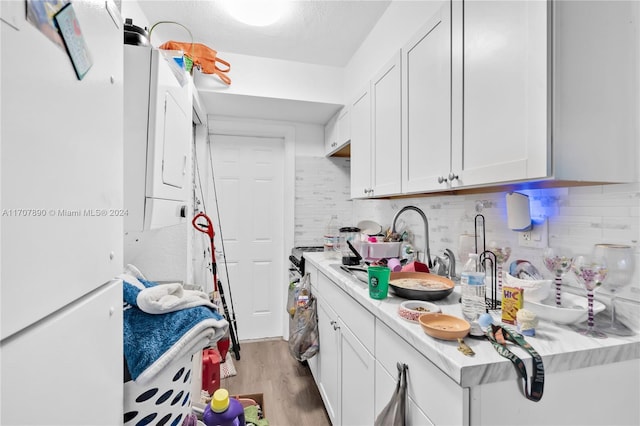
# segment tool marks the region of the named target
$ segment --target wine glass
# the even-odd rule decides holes
[[[498,289],[498,293],[501,294],[502,292],[503,266],[507,261],[511,254],[511,247],[508,246],[508,243],[499,241],[491,241],[489,244],[488,250],[494,254],[496,258],[496,266]]]
[[[543,262],[545,266],[550,272],[554,274],[555,290],[555,296],[556,306],[560,307],[562,305],[561,300],[561,292],[562,278],[571,268],[572,259],[570,250],[566,248],[549,248],[544,249],[543,256]]]
[[[579,283],[583,285],[587,291],[588,305],[588,313],[587,328],[582,327],[577,329],[578,332],[586,336],[598,338],[606,338],[606,335],[594,327],[594,315],[593,311],[594,291],[597,286],[600,286],[606,277],[607,271],[606,261],[601,257],[583,255],[579,255],[573,258],[571,265],[571,269],[577,278]]]
[[[632,247],[627,245],[613,244],[596,244],[594,248],[594,255],[603,257],[607,263],[608,274],[602,285],[603,290],[609,292],[611,297],[611,313],[610,322],[600,328],[605,333],[623,336],[633,335],[635,333],[616,319],[615,300],[620,289],[630,284],[634,270],[634,255]]]

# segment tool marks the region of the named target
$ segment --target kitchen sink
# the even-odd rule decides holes
[[[335,269],[342,274],[352,279],[360,284],[368,285],[368,272],[364,267],[360,266],[348,266],[340,264],[332,264],[331,267]]]

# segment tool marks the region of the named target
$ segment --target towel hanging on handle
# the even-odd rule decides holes
[[[217,56],[217,51],[212,49],[205,45],[197,43],[169,41],[162,44],[159,48],[166,50],[182,50],[187,57],[193,62],[193,65],[198,67],[204,74],[215,74],[227,85],[231,85],[231,80],[227,74],[230,70],[230,64]],[[219,63],[222,67],[218,67]]]

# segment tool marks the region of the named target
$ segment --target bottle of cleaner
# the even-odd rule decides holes
[[[230,398],[227,389],[221,388],[215,391],[210,403],[205,406],[203,417],[203,421],[206,426],[245,426],[245,422],[244,409],[241,403],[235,398]]]
[[[486,308],[485,295],[486,291],[484,282],[485,276],[485,272],[480,270],[478,263],[478,255],[470,252],[468,261],[465,264],[461,273],[461,278],[460,282],[462,297],[462,309],[463,317],[471,324],[470,335],[481,336],[483,332],[478,323],[479,317],[486,312]]]
[[[331,258],[336,257],[335,250],[338,237],[337,215],[332,215],[327,225],[324,236],[324,251],[325,257]]]

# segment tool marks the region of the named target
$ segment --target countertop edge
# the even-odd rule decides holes
[[[510,361],[500,356],[486,340],[465,337],[465,342],[477,353],[474,357],[466,357],[457,351],[457,342],[434,339],[424,333],[418,324],[408,322],[396,314],[398,305],[405,300],[392,294],[386,299],[380,301],[369,298],[366,284],[338,271],[339,259],[326,257],[321,253],[305,253],[303,257],[368,311],[397,334],[460,386],[466,387],[517,379],[518,375]],[[605,339],[594,339],[580,335],[568,327],[541,320],[535,337],[525,338],[541,356],[547,374],[636,359],[640,359],[640,336],[620,337],[609,337]],[[442,301],[434,302],[439,305],[444,313],[460,316],[458,299],[460,294],[456,291]],[[524,361],[529,373],[531,370],[531,356],[521,348],[509,346]]]

